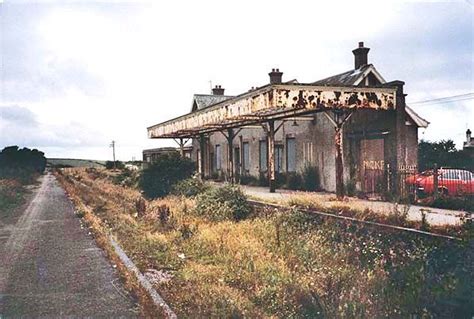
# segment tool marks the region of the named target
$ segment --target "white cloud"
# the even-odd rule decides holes
[[[448,62],[443,55],[435,55],[426,45],[414,56],[403,56],[408,52],[417,53],[417,37],[432,36],[429,29],[446,20],[443,11],[426,10],[431,19],[420,19],[419,13],[409,11],[410,5],[393,2],[338,2],[321,4],[303,0],[266,3],[245,0],[231,3],[212,1],[132,2],[128,3],[92,2],[73,3],[67,2],[30,3],[19,5],[2,5],[5,18],[5,44],[2,50],[4,59],[3,104],[17,103],[34,113],[44,136],[59,143],[57,149],[51,142],[47,145],[55,156],[94,157],[96,153],[105,156],[108,150],[99,146],[115,138],[122,148],[121,159],[140,157],[141,148],[172,145],[169,141],[147,140],[146,127],[189,111],[192,94],[209,92],[209,82],[224,85],[227,94],[237,94],[268,82],[267,73],[273,66],[285,71],[284,78],[310,82],[349,69],[354,65],[351,51],[361,39],[371,47],[370,59],[389,80],[393,77],[406,81],[409,98],[423,99],[428,96],[441,94],[454,95],[457,89],[465,91],[466,87],[456,87],[448,75],[444,78],[426,76],[426,72]],[[442,117],[449,122],[441,125],[435,115],[420,108],[414,108],[433,123],[425,134],[436,137],[442,132],[451,138],[456,138],[440,127],[458,125],[459,117]],[[12,138],[27,143],[29,132],[19,130]],[[74,134],[87,136],[78,146]],[[407,30],[418,30],[424,33],[408,34]],[[466,81],[464,74],[459,81]]]

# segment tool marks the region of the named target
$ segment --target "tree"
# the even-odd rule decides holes
[[[421,140],[418,146],[418,165],[420,171],[428,170],[433,168],[436,163],[440,167],[462,168],[472,170],[474,169],[472,160],[465,151],[457,150],[453,141],[451,140],[443,140],[436,142],[430,142]]]
[[[159,155],[155,162],[145,169],[143,171],[139,181],[139,186],[147,197],[151,198],[162,197],[170,193],[173,186],[178,182],[192,176],[195,170],[195,164],[190,159],[182,157],[177,152]]]
[[[23,148],[21,149],[17,146],[10,146],[4,148],[0,153],[0,177],[5,177],[14,178],[19,177],[27,179],[36,173],[43,173],[46,167],[46,159],[43,152],[39,151],[36,149]]]

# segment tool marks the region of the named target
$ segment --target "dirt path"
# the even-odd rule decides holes
[[[73,206],[53,175],[48,174],[42,177],[41,185],[34,192],[24,211],[20,210],[7,218],[4,217],[0,224],[0,317],[138,317],[138,309],[136,304],[123,288],[114,269],[89,235],[86,229],[82,229],[79,219],[75,217]]]

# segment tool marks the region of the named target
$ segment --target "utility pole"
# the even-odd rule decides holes
[[[113,165],[115,171],[116,168],[115,152],[115,142],[113,139],[110,145],[111,148],[112,146],[113,152]]]

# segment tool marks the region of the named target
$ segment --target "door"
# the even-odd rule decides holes
[[[240,147],[235,147],[234,150],[234,174],[236,181],[239,181],[240,179],[241,164],[241,160]]]
[[[384,149],[384,139],[367,139],[361,140],[360,149],[360,170],[362,191],[367,194],[379,195],[386,189],[384,181],[385,172]]]

